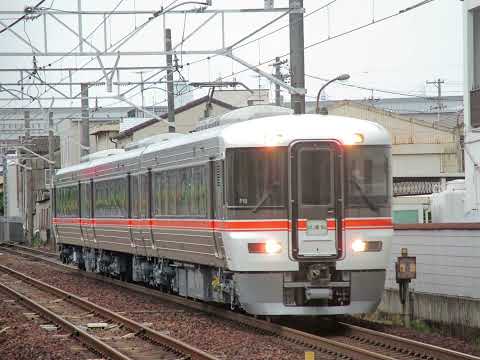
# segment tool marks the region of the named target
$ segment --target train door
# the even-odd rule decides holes
[[[85,246],[91,246],[94,242],[94,237],[92,221],[92,181],[90,180],[87,182],[83,182],[80,184],[81,214],[81,228],[83,241]]]
[[[130,225],[130,236],[135,254],[141,256],[152,256],[153,254],[151,235],[151,230],[148,219],[149,215],[150,180],[149,177],[149,173],[140,173],[142,174],[130,175],[130,206],[131,208],[129,217],[131,218]]]
[[[341,148],[337,143],[329,141],[303,141],[292,144],[289,149],[290,159],[290,165],[289,169],[291,189],[290,194],[291,240],[292,258],[299,260],[309,260],[319,258],[335,258],[341,256],[342,232],[341,224],[342,210],[341,161]]]

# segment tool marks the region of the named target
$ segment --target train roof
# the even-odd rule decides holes
[[[304,115],[284,115],[264,117],[228,124],[194,132],[183,136],[167,138],[163,141],[107,157],[86,162],[60,169],[56,175],[65,174],[74,171],[78,171],[103,164],[143,156],[147,154],[213,139],[217,139],[222,148],[287,146],[296,140],[333,139],[348,145],[355,134],[361,134],[364,140],[362,145],[390,145],[390,137],[387,131],[381,126],[374,122],[347,117],[331,115],[302,114]]]

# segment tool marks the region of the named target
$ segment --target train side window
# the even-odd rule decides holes
[[[79,217],[79,203],[78,185],[72,185],[74,186],[56,187],[56,213],[58,217]]]
[[[153,214],[156,216],[197,216],[205,217],[207,213],[207,166],[195,166],[178,169],[165,171],[153,174]]]
[[[81,217],[84,218],[90,218],[91,216],[91,184],[89,183],[81,183],[81,190],[80,188],[81,196]]]
[[[139,193],[138,176],[134,175],[133,174],[130,178],[130,185],[131,207],[131,214],[132,218],[139,218]]]
[[[148,198],[150,191],[148,181],[148,174],[132,175],[131,178],[131,190],[130,190],[132,201],[132,217],[137,218],[148,218]]]
[[[176,205],[177,195],[176,191],[177,175],[177,171],[175,170],[170,170],[166,172],[167,178],[167,183],[166,181],[167,192],[167,199],[166,214],[169,215],[176,215]]]
[[[192,168],[184,168],[178,170],[177,175],[177,197],[176,195],[177,202],[176,215],[194,215],[191,211],[191,202],[192,198],[191,194],[192,182]]]
[[[119,178],[117,179],[100,181],[95,183],[95,211],[96,217],[113,217],[118,218],[123,217],[127,217],[128,210],[127,191],[127,178]]]

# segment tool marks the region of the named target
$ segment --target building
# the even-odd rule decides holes
[[[478,182],[480,165],[480,45],[480,1],[476,0],[464,0],[464,7],[464,100],[465,108],[464,112],[465,132],[465,180],[466,192],[468,195],[465,199],[465,212],[478,221],[480,217],[480,182]]]
[[[220,115],[236,108],[230,104],[214,98],[210,99],[210,96],[204,96],[176,109],[175,110],[175,129],[177,133],[187,133],[194,129],[200,120],[206,117]],[[146,138],[154,135],[168,132],[168,125],[166,122],[168,119],[168,114],[164,114],[159,116],[161,120],[157,119],[147,119],[133,126],[125,128],[112,140],[117,143],[117,148],[124,148],[129,144]]]
[[[463,153],[461,147],[461,141],[457,129],[449,127],[444,124],[433,123],[413,117],[409,117],[374,107],[367,103],[358,101],[337,101],[326,104],[330,114],[353,117],[377,122],[390,132],[392,143],[394,190],[394,195],[416,195],[432,193],[436,189],[442,186],[446,181],[463,177]]]
[[[270,90],[268,89],[259,88],[259,89],[248,90],[240,89],[215,89],[214,96],[215,99],[228,103],[237,108],[249,106],[254,105],[266,105],[270,103]]]
[[[100,123],[96,124],[90,128],[90,141],[91,153],[110,149],[115,148],[116,144],[111,140],[118,135],[120,126],[118,121],[114,121],[109,123]]]

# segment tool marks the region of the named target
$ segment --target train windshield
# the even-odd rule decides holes
[[[389,162],[390,152],[390,148],[383,146],[358,146],[349,148],[345,152],[345,181],[346,203],[346,208],[367,208],[376,213],[380,213],[384,209],[390,207],[391,186],[390,183],[390,166]]]
[[[227,174],[227,198],[229,206],[238,207],[246,207],[251,208],[254,212],[263,207],[274,207],[285,206],[286,201],[287,167],[287,148],[242,148],[240,149],[228,149],[226,154]]]

